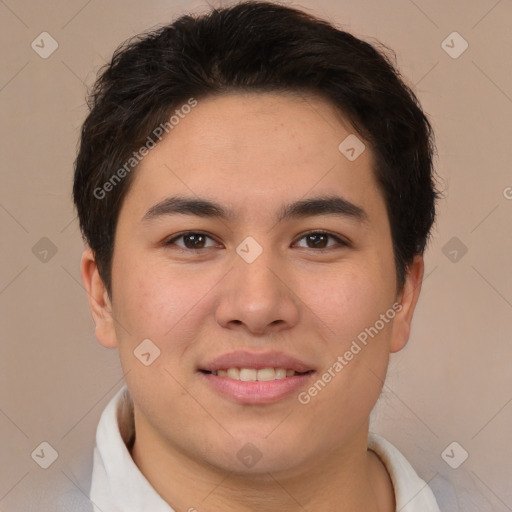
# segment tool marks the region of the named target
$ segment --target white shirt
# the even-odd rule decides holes
[[[127,446],[133,438],[134,432],[133,405],[127,388],[125,385],[112,399],[103,412],[97,428],[90,496],[92,503],[103,512],[175,512],[160,496],[146,479],[133,461]],[[367,446],[378,455],[388,470],[394,487],[396,510],[402,512],[440,512],[432,491],[418,475],[397,448],[380,436],[370,433]]]

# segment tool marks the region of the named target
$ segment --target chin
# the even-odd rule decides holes
[[[269,473],[273,474],[293,471],[301,467],[302,463],[301,458],[297,457],[297,450],[288,451],[284,450],[277,453],[256,448],[248,442],[237,452],[228,454],[223,452],[219,459],[207,461],[220,469],[241,477],[253,477],[267,482],[270,478]]]
[[[303,446],[309,446],[306,433],[301,438],[285,430],[279,433],[271,430],[276,428],[275,424],[263,432],[259,430],[244,429],[242,433],[235,434],[226,446],[218,446],[208,452],[208,462],[226,471],[242,475],[265,475],[269,473],[280,472],[292,470],[304,463],[305,454],[303,450]]]

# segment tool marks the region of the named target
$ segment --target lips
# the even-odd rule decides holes
[[[206,385],[224,397],[239,404],[252,405],[274,403],[292,395],[305,386],[310,380],[315,371],[312,365],[295,357],[279,352],[256,353],[247,351],[236,351],[224,354],[202,365],[198,369]]]

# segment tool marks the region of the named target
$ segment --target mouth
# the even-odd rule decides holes
[[[220,396],[238,404],[267,404],[276,402],[290,396],[305,386],[316,372],[309,364],[295,357],[279,352],[258,353],[247,351],[237,351],[222,355],[200,366],[198,371],[206,385]]]
[[[203,373],[219,377],[226,377],[230,379],[245,382],[265,382],[284,379],[292,377],[305,375],[313,372],[313,370],[309,370],[304,372],[299,372],[293,369],[281,368],[283,367],[276,368],[270,367],[258,369],[256,368],[240,368],[232,367],[225,369],[220,369],[211,371],[205,370],[199,370]]]

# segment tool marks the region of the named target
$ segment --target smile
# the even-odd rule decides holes
[[[233,368],[221,369],[210,372],[213,375],[220,377],[227,377],[231,379],[246,382],[253,382],[257,381],[261,382],[285,379],[285,378],[303,374],[309,372],[297,372],[293,369],[279,368],[273,368],[271,367],[259,369],[253,368]]]

